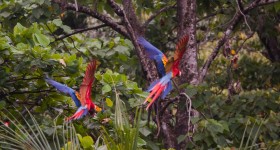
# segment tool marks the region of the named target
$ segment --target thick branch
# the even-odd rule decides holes
[[[114,11],[118,16],[123,17],[124,15],[123,11],[119,5],[113,0],[107,0],[108,3]]]
[[[169,10],[173,8],[175,8],[175,3],[174,5],[166,6],[157,11],[148,18],[142,26],[144,28],[146,28],[150,22],[154,19],[159,15],[164,12]]]
[[[214,49],[203,66],[200,70],[199,81],[199,83],[203,82],[204,79],[211,64],[214,60],[218,54],[218,53],[220,49],[228,39],[230,34],[231,34],[233,30],[242,19],[243,16],[241,12],[239,10],[234,17],[231,22],[226,29],[224,33],[224,35],[218,42],[218,44]],[[256,0],[254,1],[246,7],[244,8],[243,13],[244,14],[246,14],[251,10],[255,8],[260,6],[265,5],[276,2],[279,0]]]
[[[179,25],[177,38],[179,39],[187,34],[189,35],[189,43],[186,51],[184,55],[183,56],[180,66],[182,74],[181,78],[180,79],[180,83],[186,83],[197,84],[198,82],[198,77],[197,56],[197,51],[196,30],[196,23],[197,25],[196,16],[196,0],[177,0],[178,4],[178,10],[177,17],[179,22],[178,23]]]
[[[52,90],[48,89],[50,90],[43,90],[29,91],[14,91],[6,94],[6,93],[3,95],[8,95],[21,94],[34,93],[50,92],[54,92],[56,91]]]
[[[141,63],[143,70],[146,74],[147,80],[150,82],[154,81],[158,76],[157,74],[157,70],[154,63],[149,59],[147,59],[145,54],[141,48],[140,47],[136,39],[137,39],[137,36],[142,34],[143,32],[142,28],[141,27],[134,11],[133,5],[131,1],[132,0],[123,0],[124,13],[123,20],[126,26],[128,33],[130,34],[131,40],[134,45],[136,49],[137,54],[141,62]]]
[[[116,31],[122,35],[128,38],[129,36],[124,27],[115,22],[112,18],[106,15],[98,13],[98,12],[87,7],[83,6],[79,6],[79,5],[76,7],[76,5],[72,3],[66,3],[59,0],[51,0],[52,2],[57,4],[62,8],[69,10],[77,11],[76,10],[76,9],[78,6],[78,11],[76,12],[79,12],[87,14],[99,20],[105,24],[109,26]]]

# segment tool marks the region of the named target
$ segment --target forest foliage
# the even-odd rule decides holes
[[[148,113],[142,104],[148,95],[146,90],[150,83],[147,78],[140,61],[133,42],[126,36],[94,16],[90,16],[61,7],[56,0],[27,0],[23,1],[13,0],[1,0],[0,5],[0,120],[0,147],[14,147],[9,142],[16,144],[21,143],[25,149],[37,141],[26,137],[34,131],[40,133],[38,142],[50,143],[44,148],[67,149],[157,149],[170,148],[166,142],[162,132],[158,127],[156,111]],[[280,49],[273,51],[274,58],[268,55],[269,51],[267,45],[271,48],[272,43],[265,42],[261,39],[272,40],[268,37],[272,33],[279,45],[280,27],[280,2],[275,2],[252,10],[246,15],[247,19],[242,21],[238,24],[217,56],[213,61],[205,77],[204,81],[196,85],[187,82],[178,84],[179,92],[175,87],[162,103],[168,103],[166,110],[170,114],[168,122],[175,127],[177,119],[176,114],[185,103],[175,101],[182,89],[191,100],[192,108],[198,115],[192,114],[190,121],[193,130],[179,136],[174,139],[181,148],[194,149],[207,149],[214,148],[229,149],[233,148],[256,149],[275,149],[280,148],[280,63],[276,56],[280,53]],[[197,0],[197,20],[195,37],[197,41],[197,61],[199,68],[204,64],[225,34],[224,30],[240,6],[234,1],[221,0],[213,1]],[[165,53],[170,59],[173,54],[178,39],[176,30],[178,21],[176,17],[176,0],[151,1],[133,0],[133,5],[140,22],[145,24],[145,38]],[[100,62],[95,75],[96,79],[92,88],[92,100],[104,110],[93,117],[89,115],[82,119],[68,123],[64,121],[66,117],[70,116],[77,110],[70,97],[59,92],[45,82],[44,77],[50,77],[77,90],[82,81],[87,64],[91,59],[96,59]],[[115,19],[120,25],[124,24],[107,1],[80,1],[70,0],[64,2],[83,6],[87,6],[93,10],[107,15]],[[261,33],[257,22],[258,16],[267,16],[263,24],[272,31],[265,30]],[[168,7],[150,22],[145,23],[157,10]],[[3,135],[13,137],[21,142],[10,141]],[[12,122],[8,130],[4,125],[5,121]],[[247,5],[254,1],[246,0],[241,2]],[[228,48],[235,51],[236,56],[228,52]],[[233,57],[238,57],[237,63],[233,63]],[[121,5],[123,1],[115,0],[116,4]],[[34,149],[41,147],[35,144]],[[179,83],[179,78],[173,81]],[[67,137],[71,134],[72,138]]]

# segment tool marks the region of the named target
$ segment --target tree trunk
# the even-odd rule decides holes
[[[265,47],[265,52],[264,50],[263,55],[267,58],[272,62],[280,62],[280,40],[278,40],[279,38],[280,32],[280,28],[277,26],[280,20],[280,15],[271,15],[263,14],[258,16],[258,21],[256,30],[259,37],[261,41]],[[271,24],[267,24],[268,21]]]
[[[197,51],[196,30],[196,0],[177,0],[178,6],[177,15],[179,28],[178,26],[178,32],[177,36],[179,40],[182,37],[186,34],[190,35],[189,36],[189,42],[186,53],[184,54],[180,65],[181,69],[182,75],[180,79],[180,83],[186,83],[197,84],[198,82],[198,76],[197,55]]]
[[[137,17],[135,13],[135,9],[133,8],[133,4],[131,0],[123,0],[124,14],[123,18],[122,18],[126,28],[130,36],[130,40],[132,41],[136,49],[137,54],[140,60],[144,74],[146,75],[146,79],[151,83],[153,81],[157,78],[158,78],[157,70],[155,64],[149,59],[147,59],[147,58],[143,50],[144,49],[141,49],[136,39],[137,37],[138,36],[143,34],[143,29],[139,22]]]
[[[180,83],[188,83],[196,85],[198,82],[197,54],[196,37],[196,0],[177,0],[177,11],[178,27],[177,34],[178,40],[188,33],[189,37],[189,43],[185,54],[184,54],[180,64],[182,75],[180,78]],[[162,123],[161,127],[163,131],[164,141],[166,148],[186,149],[185,148],[188,142],[187,138],[179,143],[178,144],[177,138],[181,136],[186,136],[189,131],[195,126],[189,124],[189,120],[192,115],[197,115],[196,111],[189,110],[188,104],[189,105],[188,101],[185,97],[180,95],[176,116],[176,121],[175,126],[171,126],[168,124],[170,120],[168,119],[172,112],[165,111],[163,116]]]

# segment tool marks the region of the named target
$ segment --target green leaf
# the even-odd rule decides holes
[[[113,103],[111,99],[110,98],[106,98],[105,103],[106,101],[106,105],[109,107],[112,107],[113,105]]]
[[[82,144],[83,148],[87,148],[91,147],[94,143],[93,139],[91,138],[93,137],[88,136],[84,136],[86,137],[83,137],[81,141],[81,146]]]
[[[80,142],[82,141],[82,136],[79,134],[77,134],[77,136]]]
[[[65,25],[61,25],[60,27],[67,33],[68,33],[68,34],[72,32],[71,28],[70,27]]]
[[[50,41],[47,36],[44,35],[40,33],[34,33],[34,37],[35,36],[37,41],[38,41],[41,46],[45,47],[49,45],[50,43]]]
[[[187,93],[189,97],[191,97],[197,94],[197,89],[193,88],[189,88],[186,90],[186,94]]]
[[[107,145],[103,145],[101,146],[100,146],[96,149],[99,150],[108,150],[106,146]]]
[[[6,102],[4,101],[0,101],[0,110],[4,108],[5,108],[6,104]]]
[[[145,137],[151,134],[152,132],[148,129],[150,128],[144,127],[143,128],[139,128],[140,133],[144,135]]]
[[[4,63],[4,60],[1,56],[0,59],[0,65]]]
[[[177,142],[180,143],[185,140],[186,136],[184,135],[179,135],[181,136],[177,137]]]
[[[12,13],[5,11],[1,13],[0,12],[0,16],[4,17],[5,19],[7,17]]]
[[[58,27],[62,25],[62,23],[61,19],[55,19],[52,21],[57,27],[58,25]]]
[[[40,5],[42,5],[43,4],[45,0],[36,0],[36,2]]]
[[[151,141],[147,140],[147,145],[150,149],[155,150],[160,150],[159,146],[153,141]]]
[[[218,133],[223,133],[224,130],[223,125],[216,121],[217,120],[212,119],[208,119],[209,123],[206,127],[209,132],[214,134],[215,135]]]
[[[38,19],[43,15],[44,11],[39,7],[38,7],[34,9],[32,9],[32,15],[37,19]]]
[[[19,23],[17,23],[17,24],[14,28],[14,34],[13,32],[14,36],[20,35],[24,35],[27,30],[27,28],[26,28]]]
[[[138,137],[137,142],[137,146],[141,147],[142,146],[146,145],[145,139],[144,141],[142,138]]]
[[[191,118],[191,120],[192,124],[196,124],[200,119],[199,117],[195,117]]]
[[[205,138],[205,135],[201,133],[197,133],[199,134],[195,134],[193,137],[194,142],[195,141],[199,141]]]
[[[118,45],[118,46],[114,48],[114,52],[115,51],[121,54],[129,55],[130,54],[128,50],[128,47],[122,46],[123,45]]]
[[[95,40],[91,41],[90,45],[97,48],[97,49],[101,49],[102,45],[102,43],[97,39],[93,39]]]
[[[105,84],[102,88],[102,94],[104,94],[111,91],[112,89],[110,88],[112,87],[107,84]]]

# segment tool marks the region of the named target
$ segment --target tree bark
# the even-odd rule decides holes
[[[196,33],[196,0],[177,0],[177,11],[178,27],[177,34],[178,40],[188,33],[189,37],[189,43],[186,51],[180,63],[180,67],[182,74],[180,78],[180,84],[184,83],[197,84],[198,79],[197,58]],[[184,140],[178,143],[177,138],[181,136],[186,136],[192,126],[189,123],[190,116],[192,115],[191,111],[187,105],[186,97],[185,97],[180,94],[176,116],[176,122],[174,126],[168,126],[169,119],[167,117],[171,115],[169,111],[165,111],[163,116],[162,123],[161,127],[163,131],[164,141],[166,148],[184,149],[187,144],[188,140]]]
[[[143,34],[143,29],[137,18],[136,14],[135,13],[135,9],[133,8],[133,4],[131,0],[123,0],[124,14],[124,16],[123,17],[126,28],[130,35],[130,38],[133,43],[135,47],[142,66],[144,73],[145,74],[146,74],[147,79],[150,83],[159,77],[158,76],[158,75],[156,67],[152,60],[148,59],[145,54],[144,51],[139,45],[136,38],[138,36]]]
[[[177,0],[178,5],[177,3],[178,8],[177,12],[178,24],[179,25],[178,29],[178,33],[177,36],[179,40],[182,37],[186,34],[190,35],[189,36],[189,43],[186,51],[182,58],[180,66],[182,74],[180,78],[180,83],[187,83],[196,84],[198,83],[197,52],[196,30],[196,17],[197,19],[196,12],[196,0]]]
[[[257,25],[256,30],[259,37],[261,41],[265,47],[265,51],[263,51],[263,55],[267,58],[272,62],[280,62],[280,40],[278,40],[278,38],[280,34],[280,30],[279,26],[277,29],[277,26],[280,20],[280,15],[264,14],[259,14],[259,15],[256,20],[257,20]],[[269,24],[265,23],[268,22],[269,22]]]
[[[198,82],[201,83],[203,82],[206,75],[211,64],[217,56],[220,49],[228,39],[229,37],[229,36],[236,27],[238,23],[244,19],[241,18],[245,16],[242,15],[246,14],[253,9],[258,7],[261,6],[276,2],[278,1],[276,0],[256,0],[252,2],[245,8],[244,7],[243,14],[239,11],[237,12],[231,21],[226,28],[224,32],[224,36],[218,41],[218,44],[214,49],[202,67],[199,72],[199,75]]]
[[[136,37],[143,34],[143,30],[140,24],[134,11],[133,5],[131,0],[124,0],[123,3],[123,9],[113,0],[107,0],[108,3],[118,16],[123,20],[124,24],[125,25],[121,25],[112,18],[106,14],[102,14],[98,12],[95,10],[88,8],[90,7],[76,5],[72,3],[67,3],[63,1],[57,0],[51,0],[51,2],[52,2],[59,5],[61,9],[71,10],[87,14],[88,15],[99,20],[110,27],[117,32],[125,37],[130,39],[135,47],[136,51],[141,63],[142,68],[147,80],[150,82],[154,81],[158,77],[157,70],[155,65],[151,60],[147,58],[143,51],[138,44],[136,40]]]

